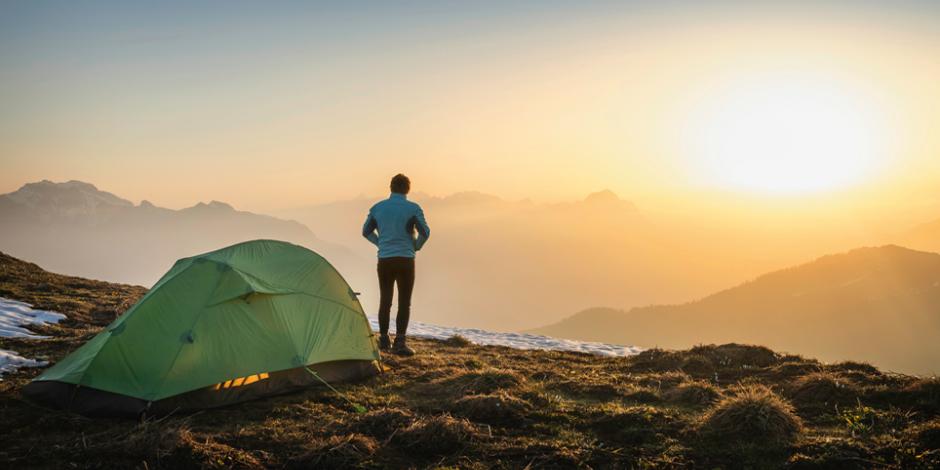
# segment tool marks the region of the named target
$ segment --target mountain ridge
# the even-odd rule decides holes
[[[862,360],[906,372],[936,373],[940,357],[940,301],[940,254],[908,249],[894,244],[877,247],[862,247],[843,253],[826,255],[809,262],[764,274],[744,283],[686,303],[640,307],[624,311],[601,308],[581,311],[559,322],[525,332],[583,340],[633,344],[643,347],[689,347],[701,342],[733,341],[766,344],[774,348],[802,354],[811,354],[829,360]]]
[[[147,285],[152,284],[175,260],[247,240],[263,238],[278,239],[302,245],[319,252],[354,277],[362,264],[353,253],[343,246],[320,239],[306,226],[295,220],[286,220],[267,215],[238,210],[228,203],[212,200],[181,209],[171,209],[157,206],[146,200],[137,205],[88,183],[76,180],[60,183],[44,180],[36,183],[27,183],[16,191],[0,195],[0,218],[5,228],[0,234],[0,249],[19,257],[35,260],[56,271],[73,272],[83,276]]]

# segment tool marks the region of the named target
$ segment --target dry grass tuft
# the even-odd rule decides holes
[[[662,397],[655,390],[643,388],[638,388],[627,391],[623,395],[624,400],[637,403],[646,404],[655,404],[662,401]]]
[[[793,442],[803,429],[802,421],[795,414],[791,405],[766,387],[758,385],[739,387],[733,395],[722,400],[704,415],[698,430],[701,436],[717,440],[747,442],[757,445],[772,447],[785,446]]]
[[[406,428],[414,422],[415,418],[413,414],[409,411],[396,408],[384,408],[386,409],[373,410],[359,416],[351,427],[355,431],[381,439],[385,439]]]
[[[700,354],[690,354],[684,358],[680,367],[682,371],[695,376],[705,376],[713,374],[716,370],[716,365],[707,356]]]
[[[719,388],[707,382],[699,381],[691,381],[682,384],[666,392],[665,397],[668,402],[694,406],[709,406],[717,402],[722,398],[722,394]]]
[[[911,399],[915,406],[921,410],[932,413],[940,413],[940,377],[929,377],[919,379],[906,387],[904,391]]]
[[[771,377],[782,379],[787,379],[806,375],[822,371],[822,367],[817,362],[798,362],[785,362],[772,367],[767,370],[767,374]]]
[[[850,469],[873,468],[902,468],[890,466],[871,466],[874,462],[868,449],[856,439],[834,438],[829,438],[822,440],[809,440],[799,445],[794,454],[790,456],[785,467],[792,469]]]
[[[629,358],[629,369],[633,371],[642,372],[661,372],[674,371],[679,369],[682,363],[682,358],[677,353],[656,348],[652,348],[643,351]]]
[[[410,426],[395,435],[392,440],[396,445],[406,448],[408,452],[412,452],[423,455],[446,455],[461,451],[482,437],[482,433],[468,420],[444,414],[419,419]]]
[[[446,345],[450,346],[459,347],[465,347],[469,346],[473,344],[470,340],[465,337],[461,335],[457,334],[448,338],[443,341]]]
[[[448,386],[453,387],[460,392],[464,394],[484,394],[494,392],[498,390],[517,388],[525,382],[525,378],[519,373],[513,370],[507,369],[499,369],[491,368],[477,371],[468,372],[452,378],[446,381]]]
[[[98,441],[87,447],[97,452],[140,458],[171,468],[262,468],[261,462],[249,452],[217,441],[211,436],[196,435],[190,428],[188,419],[144,421],[123,434],[116,436],[89,436],[86,440]]]
[[[934,418],[934,419],[914,428],[914,433],[917,444],[923,449],[934,450],[940,449],[940,418]]]
[[[731,344],[699,346],[689,350],[686,354],[690,355],[697,354],[707,357],[719,368],[747,369],[773,366],[780,362],[780,356],[765,346],[747,345],[732,343]]]
[[[322,440],[315,441],[313,445],[304,453],[291,459],[288,463],[288,468],[347,468],[361,465],[363,461],[375,454],[379,447],[378,443],[370,437],[354,433],[345,435],[334,435]]]
[[[170,467],[175,468],[193,467],[226,469],[231,468],[263,468],[261,462],[252,454],[244,450],[233,447],[223,443],[215,442],[212,437],[198,438],[186,429],[178,434],[176,446],[164,462],[171,462]]]
[[[681,371],[669,371],[667,372],[646,374],[638,376],[634,379],[638,385],[655,389],[660,390],[674,387],[682,383],[692,380],[691,376]]]
[[[856,361],[845,361],[839,363],[833,364],[826,367],[826,369],[835,372],[860,372],[872,376],[877,376],[882,375],[880,371],[877,368],[870,364]]]
[[[854,403],[858,395],[858,390],[852,382],[835,374],[827,372],[816,372],[804,376],[797,379],[790,388],[789,397],[801,408],[830,408],[834,404],[841,404]]]
[[[474,420],[487,423],[517,423],[525,418],[532,406],[526,401],[501,391],[490,394],[466,396],[455,403],[454,409],[456,413]]]
[[[601,411],[589,422],[590,427],[600,435],[614,440],[620,445],[636,445],[645,444],[662,439],[665,434],[675,434],[687,424],[675,411],[649,406],[633,406],[635,407],[622,408],[616,407]]]

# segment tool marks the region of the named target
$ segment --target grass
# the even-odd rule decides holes
[[[745,442],[763,446],[785,446],[793,443],[803,429],[803,424],[800,418],[795,415],[792,405],[764,385],[742,385],[731,390],[731,395],[719,402],[703,416],[698,431],[703,437],[721,440],[723,444]]]
[[[771,468],[934,468],[940,465],[940,380],[891,374],[861,363],[826,364],[749,345],[702,345],[687,351],[650,350],[631,358],[602,358],[573,352],[527,351],[473,344],[455,337],[445,341],[414,339],[417,357],[385,357],[388,372],[359,383],[337,384],[339,391],[369,411],[357,414],[344,399],[320,387],[225,408],[138,422],[131,420],[94,420],[37,407],[23,400],[18,391],[39,371],[25,368],[0,380],[0,467],[7,468],[464,468]],[[70,316],[62,325],[42,328],[47,340],[0,339],[0,347],[56,362],[80,345],[146,292],[143,288],[98,282],[46,273],[36,266],[0,255],[0,296],[26,301]]]
[[[668,401],[689,406],[704,407],[710,406],[720,400],[723,396],[720,388],[707,382],[701,381],[690,381],[681,384],[669,391],[666,395]]]

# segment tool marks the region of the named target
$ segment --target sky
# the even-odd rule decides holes
[[[933,209],[940,200],[940,137],[940,5],[936,2],[793,1],[787,2],[336,2],[0,2],[0,194],[41,179],[87,181],[129,199],[177,208],[215,199],[249,210],[270,211],[386,192],[388,177],[401,171],[413,177],[415,190],[438,195],[474,189],[510,199],[574,200],[606,187],[643,207],[682,212],[744,204],[751,213],[794,206],[844,208],[846,204],[896,213],[898,207]]]

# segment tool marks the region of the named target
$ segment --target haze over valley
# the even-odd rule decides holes
[[[462,192],[439,198],[416,192],[411,198],[423,205],[432,228],[432,241],[420,255],[418,288],[413,309],[425,323],[506,331],[530,330],[553,336],[640,346],[685,348],[703,342],[747,341],[836,360],[857,358],[904,370],[932,371],[930,364],[940,353],[925,345],[940,331],[936,285],[940,280],[935,255],[896,247],[862,249],[828,258],[777,274],[760,275],[854,247],[899,241],[923,250],[937,249],[937,223],[918,224],[887,237],[871,232],[866,239],[848,227],[835,232],[831,225],[790,230],[785,238],[777,236],[758,221],[726,221],[702,216],[684,218],[649,212],[606,189],[574,202],[511,201],[479,192]],[[377,299],[374,247],[360,236],[363,218],[376,198],[363,197],[275,212],[278,217],[239,211],[224,202],[213,201],[178,210],[157,207],[145,201],[136,204],[87,183],[41,181],[0,197],[0,250],[51,269],[106,280],[151,285],[177,259],[249,239],[272,238],[294,242],[320,252],[341,271],[358,292],[367,312],[374,312]],[[756,281],[731,290],[726,289],[756,277]],[[643,307],[649,305],[676,305],[703,299],[676,307]]]

